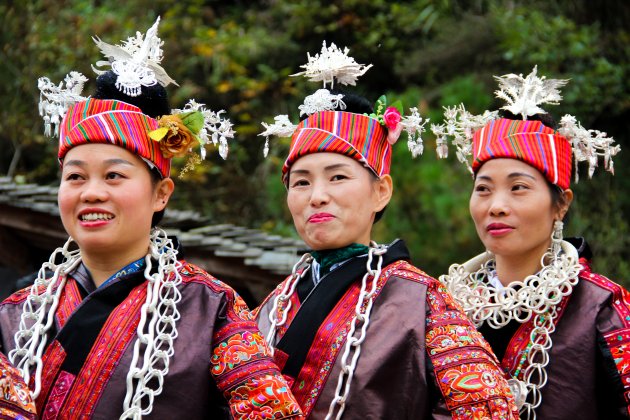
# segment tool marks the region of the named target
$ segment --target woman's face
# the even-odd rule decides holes
[[[314,153],[302,157],[294,163],[290,170],[289,175],[287,202],[297,231],[306,244],[315,250],[342,248],[352,243],[369,244],[371,230],[375,214],[386,206],[391,197],[392,189],[391,178],[387,175],[377,180],[367,169],[354,159],[335,153]]]
[[[73,148],[65,155],[58,198],[62,222],[69,235],[73,237],[84,253],[92,255],[102,253],[110,256],[119,255],[123,258],[138,258],[147,252],[152,215],[165,207],[174,186],[170,179],[161,180],[157,185],[153,183],[147,165],[137,156],[121,147],[107,144],[85,144]]]
[[[487,249],[497,255],[505,257],[540,258],[550,245],[550,237],[555,220],[561,220],[567,208],[560,209],[552,203],[551,194],[546,180],[537,169],[519,160],[504,158],[497,158],[485,162],[477,173],[470,201],[470,212],[474,221],[478,235]]]

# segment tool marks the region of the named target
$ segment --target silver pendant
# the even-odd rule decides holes
[[[507,382],[510,389],[513,395],[518,409],[520,410],[525,403],[527,397],[528,391],[527,386],[524,382],[519,380],[515,378],[510,378]]]

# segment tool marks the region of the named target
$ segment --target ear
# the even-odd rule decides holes
[[[174,183],[171,178],[164,178],[158,182],[155,188],[155,198],[153,210],[156,212],[163,210],[166,206],[174,190]]]
[[[563,221],[564,217],[568,211],[573,200],[574,195],[572,190],[571,189],[567,189],[563,191],[563,193],[564,199],[559,208],[557,211],[558,220]]]
[[[384,209],[390,201],[393,193],[393,181],[390,175],[388,174],[381,177],[374,182],[375,198],[375,213],[380,211]]]

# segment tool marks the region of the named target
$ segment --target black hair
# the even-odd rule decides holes
[[[131,96],[127,95],[118,89],[115,84],[118,77],[114,72],[110,70],[100,75],[96,80],[97,88],[95,94],[91,96],[95,99],[102,99],[119,100],[135,106],[141,109],[143,113],[153,118],[157,118],[163,115],[170,114],[170,108],[166,89],[158,83],[151,86],[141,86],[141,93],[137,96]]]
[[[96,77],[96,91],[91,97],[95,99],[108,100],[118,100],[138,107],[145,114],[152,118],[157,118],[163,115],[170,114],[170,107],[166,90],[163,86],[158,83],[151,86],[141,86],[141,93],[137,96],[130,96],[119,90],[116,86],[116,81],[118,77],[113,71],[110,70]],[[149,167],[150,176],[154,187],[163,179],[162,175],[156,167]],[[165,210],[153,213],[151,227],[155,227],[163,218]]]
[[[557,124],[553,117],[548,113],[541,113],[530,116],[528,116],[527,121],[538,121],[547,127],[556,130],[557,128]],[[500,113],[501,117],[504,118],[514,120],[522,120],[522,115],[516,115],[508,111],[502,110]]]

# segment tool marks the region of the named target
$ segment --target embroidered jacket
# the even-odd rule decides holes
[[[547,382],[541,390],[542,404],[535,410],[538,419],[578,420],[630,418],[630,295],[626,289],[605,277],[591,271],[589,246],[581,239],[570,239],[579,251],[582,268],[578,281],[571,294],[559,304],[558,312],[560,316],[556,323],[556,330],[550,336],[552,342],[547,369]],[[529,336],[534,324],[532,320],[523,324],[513,321],[497,331],[484,324],[479,329],[484,335],[501,361],[505,371],[514,374],[529,343]],[[522,372],[528,366],[526,362],[520,368]]]
[[[384,259],[366,337],[363,343],[343,415],[343,419],[413,419],[448,418],[463,419],[483,418],[504,419],[519,418],[506,382],[490,348],[441,284],[406,261],[410,257],[402,241],[392,243]],[[335,395],[345,343],[361,287],[361,279],[366,271],[366,257],[356,257],[326,274],[314,288],[309,273],[301,280],[292,296],[286,324],[277,329],[275,357],[305,415],[312,419],[324,419]],[[270,329],[269,314],[275,297],[285,285],[286,279],[253,313],[264,336]]]
[[[194,265],[183,262],[180,271],[183,281],[180,287],[182,298],[178,305],[181,317],[177,323],[178,332],[169,371],[164,380],[162,393],[155,396],[152,413],[142,418],[164,419],[169,418],[200,419],[204,418],[281,419],[298,416],[300,411],[270,355],[269,350],[255,324],[244,317],[246,306],[233,290]],[[147,294],[147,284],[142,271],[129,270],[96,290],[83,265],[69,277],[61,296],[55,319],[55,328],[50,334],[47,347],[43,356],[42,391],[35,404],[41,419],[117,419],[122,413],[126,388],[126,377],[130,366],[141,308]],[[8,353],[14,346],[14,334],[18,326],[23,303],[28,293],[27,288],[11,296],[0,305],[0,335],[3,352]]]

